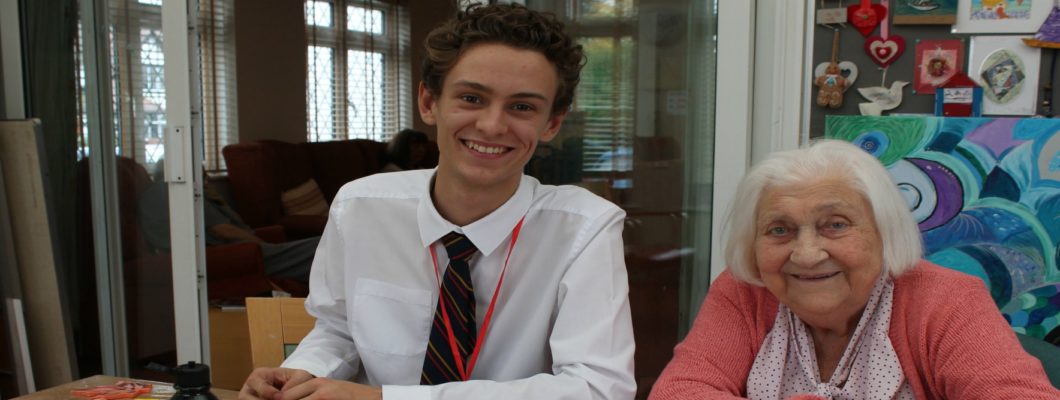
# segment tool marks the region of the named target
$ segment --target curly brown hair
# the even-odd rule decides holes
[[[555,66],[559,80],[556,97],[551,111],[553,115],[568,109],[572,104],[581,69],[586,62],[582,47],[564,32],[564,25],[551,13],[536,12],[518,4],[490,5],[474,4],[459,12],[457,16],[431,31],[425,40],[426,55],[422,74],[423,82],[432,95],[438,96],[445,76],[455,65],[463,53],[473,46],[484,43],[496,43],[540,52]]]

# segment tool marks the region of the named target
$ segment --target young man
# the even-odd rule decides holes
[[[428,61],[419,93],[419,110],[424,121],[436,126],[440,155],[438,169],[375,175],[347,184],[335,198],[312,271],[307,308],[318,324],[280,368],[254,370],[241,391],[241,397],[291,400],[305,397],[363,399],[630,399],[634,396],[633,359],[634,349],[621,235],[624,211],[580,188],[547,186],[521,173],[539,142],[554,138],[569,108],[585,56],[554,18],[512,4],[471,8],[427,36]]]

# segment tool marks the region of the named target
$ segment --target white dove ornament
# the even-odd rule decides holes
[[[859,103],[860,114],[868,116],[880,116],[883,111],[891,110],[897,107],[902,101],[902,94],[903,88],[910,82],[904,81],[894,81],[889,88],[881,86],[868,87],[856,89],[862,96],[870,102],[866,103]]]

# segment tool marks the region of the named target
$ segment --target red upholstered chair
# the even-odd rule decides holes
[[[276,224],[283,226],[290,238],[298,238],[321,235],[327,216],[285,215],[281,201],[281,194],[313,178],[329,205],[342,185],[358,178],[379,172],[387,162],[385,154],[385,143],[370,140],[356,139],[324,142],[293,143],[271,140],[267,140],[229,145],[223,149],[234,206],[246,223],[253,227]]]

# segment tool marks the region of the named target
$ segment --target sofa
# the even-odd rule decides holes
[[[326,221],[326,215],[288,215],[284,210],[281,194],[313,179],[329,206],[342,185],[353,180],[379,172],[388,162],[386,154],[386,143],[362,139],[336,141],[292,143],[273,140],[264,140],[225,146],[222,151],[227,165],[229,183],[235,209],[249,226],[256,227],[274,225],[283,226],[288,237],[294,239],[321,235]],[[437,163],[437,150],[435,146],[428,153],[431,167]]]

